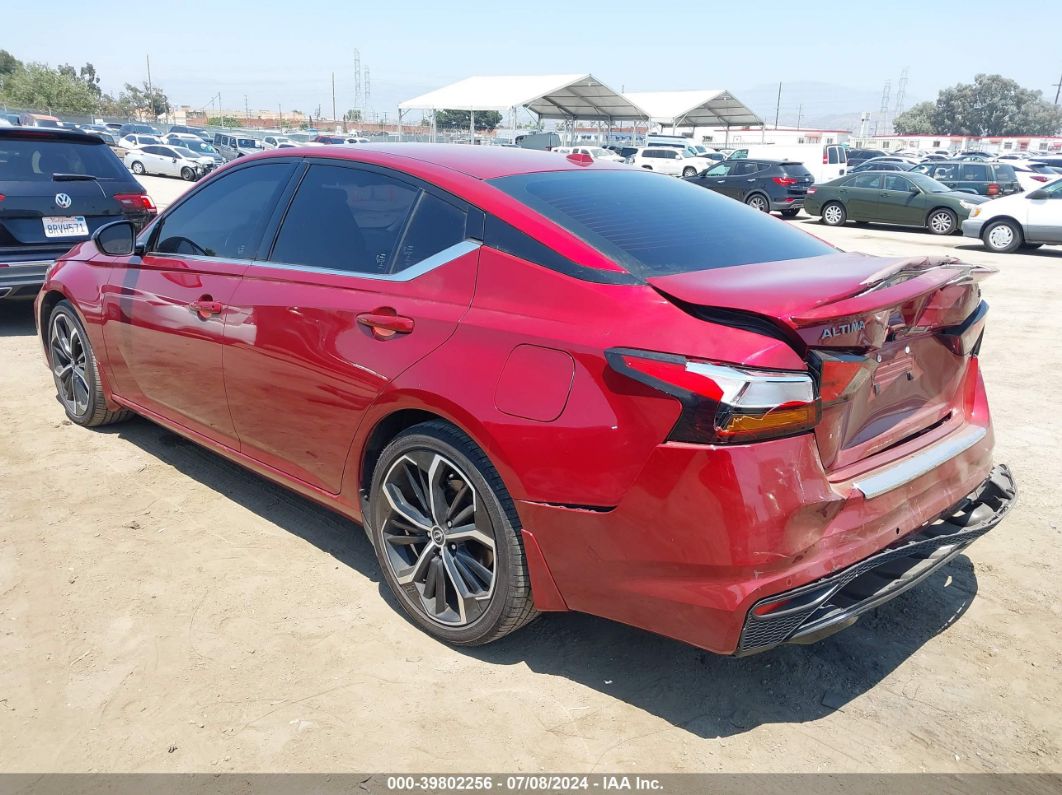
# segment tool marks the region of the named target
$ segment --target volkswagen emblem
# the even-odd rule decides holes
[[[56,206],[62,209],[68,209],[72,204],[72,199],[67,193],[57,193],[54,199]]]

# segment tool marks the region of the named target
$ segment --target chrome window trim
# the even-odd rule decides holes
[[[465,239],[397,273],[391,274],[379,274],[356,272],[342,269],[326,268],[265,260],[256,260],[251,263],[252,267],[264,267],[312,273],[328,274],[392,282],[407,282],[417,278],[460,257],[478,250],[483,245],[481,241]]]
[[[856,478],[852,485],[869,499],[879,496],[908,483],[924,475],[974,446],[987,436],[987,428],[979,426],[972,426],[956,434],[950,436],[898,462],[866,476]]]

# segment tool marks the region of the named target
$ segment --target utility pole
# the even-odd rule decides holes
[[[249,121],[250,118],[249,113],[249,109],[248,96],[249,95],[245,94],[245,119]]]
[[[152,83],[150,67],[150,56],[146,54],[147,76],[148,92],[152,94]]]
[[[353,52],[354,60],[354,78],[355,82],[354,99],[354,110],[362,110],[363,101],[362,86],[362,71],[360,55],[360,50],[355,48]]]
[[[796,126],[799,131],[801,126],[802,114],[802,104],[800,104],[798,110],[797,122]]]
[[[1060,79],[1058,83],[1053,84],[1056,88],[1056,94],[1054,104],[1056,106],[1059,104],[1060,94],[1062,91],[1062,75],[1060,75]]]
[[[879,118],[876,120],[874,128],[874,136],[879,135],[879,128],[882,135],[887,134],[887,120],[891,87],[891,80],[887,80],[884,85],[879,113]]]
[[[782,83],[780,82],[779,84],[776,103],[776,109],[774,125],[774,129],[777,131],[779,121],[780,103],[782,91]]]
[[[331,76],[332,88],[332,108],[333,112],[332,115],[333,123],[336,119],[336,110],[335,87],[335,77],[333,71]]]

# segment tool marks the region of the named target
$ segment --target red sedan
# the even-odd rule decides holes
[[[977,282],[989,271],[951,260],[878,258],[841,252],[792,226],[694,185],[623,165],[518,149],[402,144],[277,150],[237,160],[200,182],[138,236],[127,222],[110,224],[52,268],[36,304],[41,337],[62,403],[71,422],[92,428],[140,414],[362,523],[375,548],[384,577],[409,615],[430,634],[456,644],[484,644],[518,628],[543,611],[580,610],[658,632],[719,653],[743,654],[829,635],[937,570],[1001,520],[1017,494],[1008,470],[992,463],[993,436],[978,356],[986,311]]]

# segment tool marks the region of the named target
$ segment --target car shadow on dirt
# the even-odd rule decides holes
[[[718,656],[666,638],[606,620],[577,613],[547,613],[523,629],[489,646],[459,649],[463,653],[485,663],[502,666],[524,664],[537,673],[562,677],[630,704],[703,738],[740,734],[763,724],[812,721],[842,708],[853,699],[875,687],[921,647],[961,617],[977,593],[977,579],[970,559],[960,556],[923,583],[867,615],[850,628],[811,646],[788,646],[743,659]],[[100,431],[114,433],[274,524],[298,536],[377,583],[382,598],[395,610],[395,621],[407,618],[382,580],[372,547],[358,524],[274,484],[181,437],[141,418]]]
[[[33,301],[20,300],[0,301],[0,337],[17,337],[32,336],[36,333],[33,312]]]

